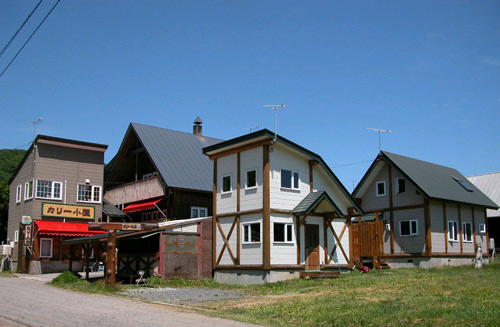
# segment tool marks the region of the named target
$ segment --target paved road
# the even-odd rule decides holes
[[[0,277],[0,326],[104,326],[108,327],[119,326],[213,326],[222,327],[231,326],[248,327],[252,325],[216,318],[207,317],[196,313],[184,312],[171,307],[147,303],[125,298],[73,292],[52,287],[40,281],[29,279]]]

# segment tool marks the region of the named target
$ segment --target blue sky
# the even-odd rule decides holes
[[[393,133],[381,135],[384,150],[452,167],[467,175],[500,171],[500,1],[143,1],[66,1],[62,0],[0,80],[0,107],[3,114],[0,126],[0,148],[26,148],[33,136],[33,125],[28,123],[42,116],[43,122],[37,126],[37,133],[109,145],[106,162],[115,155],[130,121],[189,132],[196,115],[204,120],[204,135],[227,139],[247,133],[249,127],[274,129],[274,111],[262,105],[286,103],[288,107],[278,112],[279,134],[321,155],[349,191],[359,181],[378,152],[378,135],[366,127],[390,129]],[[39,1],[2,0],[0,4],[0,47],[4,46]],[[5,67],[57,0],[45,0],[0,60],[0,70]]]

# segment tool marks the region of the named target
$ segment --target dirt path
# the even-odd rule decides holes
[[[252,325],[217,318],[213,318],[194,313],[180,311],[170,307],[118,297],[79,293],[55,288],[38,281],[18,278],[0,278],[0,326],[105,326],[109,327],[116,326],[214,326],[222,327],[229,326],[239,326],[243,327]]]

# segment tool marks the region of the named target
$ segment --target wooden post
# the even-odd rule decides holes
[[[390,248],[391,254],[395,254],[395,247],[394,226],[394,221],[393,200],[393,189],[392,184],[393,186],[392,175],[392,167],[389,163],[388,166],[388,170],[389,180],[388,184],[389,192],[389,201],[390,209],[389,207],[390,225]]]
[[[432,231],[430,215],[430,204],[428,198],[424,199],[424,212],[426,240],[426,255],[428,256],[432,256]]]
[[[105,282],[106,286],[115,286],[115,276],[116,270],[115,272],[116,252],[116,230],[109,230],[108,233],[107,243],[106,248],[107,252],[106,261]]]
[[[263,145],[263,166],[264,170],[263,179],[263,267],[265,270],[269,270],[271,265],[270,252],[270,164],[269,145]]]
[[[462,226],[461,211],[461,207],[462,206],[458,205],[458,217],[459,223],[458,221],[459,227],[458,225],[459,231],[460,253],[463,253],[463,233]]]
[[[91,244],[83,244],[82,246],[84,250],[85,260],[85,268],[86,274],[85,279],[88,280],[89,278],[89,261]]]
[[[74,244],[70,245],[70,250],[69,267],[69,271],[72,272],[73,272],[72,267],[73,259],[73,255],[76,245],[72,245]]]

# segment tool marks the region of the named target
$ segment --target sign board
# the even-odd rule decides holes
[[[27,225],[31,224],[32,220],[31,216],[22,216],[22,218],[21,222],[23,225]]]
[[[70,205],[50,203],[42,203],[42,216],[46,217],[67,218],[86,219],[91,220],[95,220],[95,207],[91,206],[84,206]]]
[[[123,223],[121,227],[121,230],[125,230],[123,231],[130,230],[141,230],[141,224],[127,223]]]

